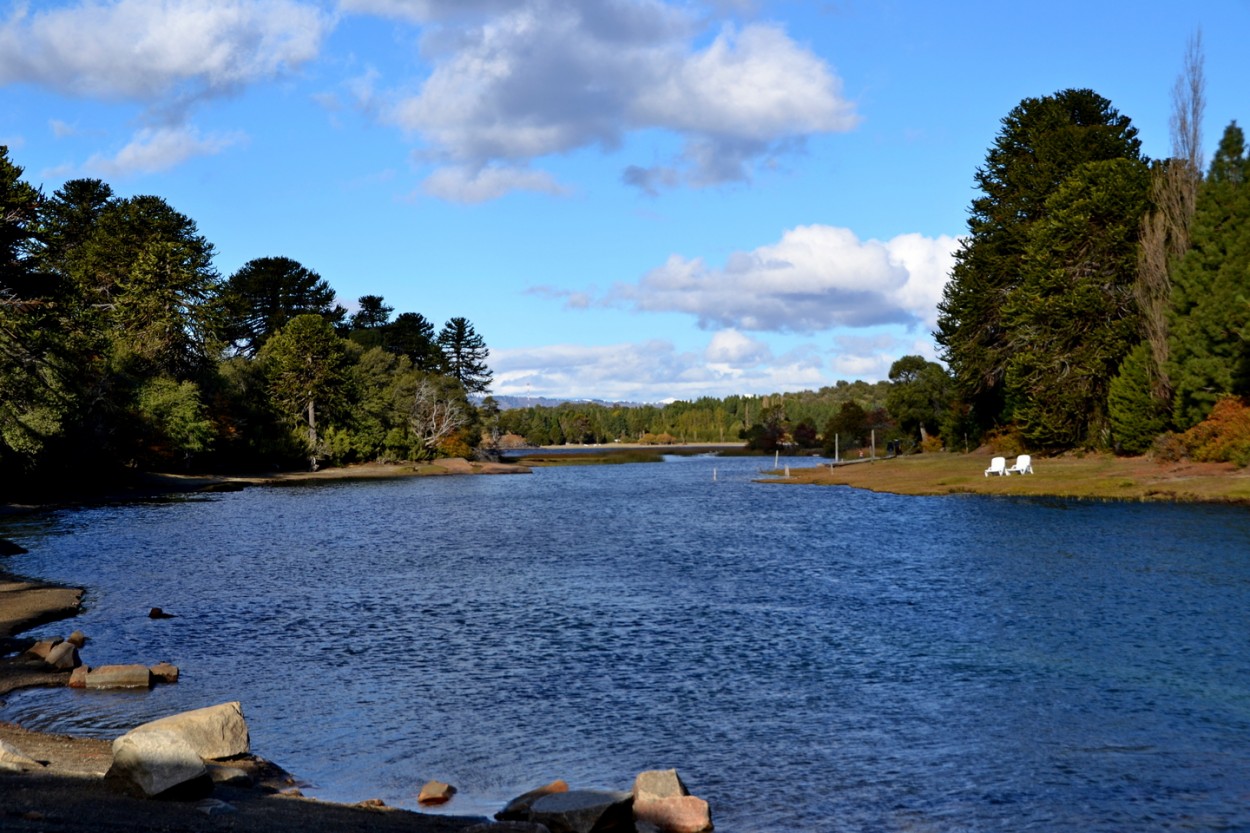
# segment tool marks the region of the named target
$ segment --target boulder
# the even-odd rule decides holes
[[[456,792],[456,788],[444,782],[432,780],[421,787],[417,802],[422,805],[440,805],[449,801]]]
[[[177,667],[167,662],[161,662],[148,668],[152,676],[154,684],[172,684],[178,681],[180,672]]]
[[[90,671],[90,667],[85,665],[80,665],[71,672],[68,682],[68,686],[72,688],[85,689],[87,684],[87,676]]]
[[[636,801],[648,799],[686,796],[690,793],[674,768],[666,770],[653,770],[645,771],[637,775],[634,783],[633,794]]]
[[[40,769],[43,765],[28,756],[19,749],[6,741],[0,739],[0,771],[18,772],[26,770]]]
[[[85,645],[87,638],[85,634],[80,630],[76,630],[65,640],[80,649]]]
[[[713,829],[709,805],[705,800],[689,795],[680,795],[660,798],[648,798],[634,801],[633,814],[636,822],[652,826],[663,833],[702,833]]]
[[[513,799],[500,811],[495,814],[495,819],[503,821],[526,821],[529,817],[530,808],[538,798],[555,793],[565,793],[569,791],[569,786],[564,780],[559,779],[525,793]]]
[[[60,638],[51,638],[49,639],[39,640],[24,652],[24,657],[33,658],[45,662],[53,649],[64,641]]]
[[[68,671],[81,665],[78,650],[72,643],[66,641],[58,644],[53,647],[45,660],[46,664],[57,670]]]
[[[151,674],[148,668],[142,665],[106,665],[91,670],[87,675],[85,688],[92,689],[143,688],[150,688],[152,683]]]
[[[239,701],[226,703],[172,715],[139,726],[131,730],[128,735],[151,733],[171,733],[183,739],[196,753],[200,758],[207,760],[224,759],[246,754],[250,751],[249,731]]]
[[[193,747],[177,734],[166,731],[148,731],[139,733],[131,732],[116,739],[112,744],[113,761],[105,777],[136,788],[148,797],[175,792],[204,793],[205,784],[210,792],[212,784],[205,765]]]
[[[607,833],[611,831],[633,831],[632,793],[616,791],[574,790],[568,792],[554,793],[540,797],[531,806],[528,820],[544,825],[553,833]]]

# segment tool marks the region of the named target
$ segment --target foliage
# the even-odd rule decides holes
[[[137,405],[138,415],[144,426],[147,439],[147,453],[152,463],[189,462],[194,455],[208,451],[212,447],[215,431],[197,387],[192,381],[179,382],[167,377],[157,377],[147,382],[140,390]]]
[[[1087,89],[1068,89],[1047,97],[1025,99],[1007,115],[983,166],[976,171],[975,179],[981,194],[971,204],[968,236],[956,255],[956,262],[940,303],[936,339],[972,418],[983,428],[1012,419],[1008,386],[1008,370],[1021,349],[1007,303],[1027,272],[1026,263],[1042,254],[1034,227],[1048,219],[1056,204],[1048,203],[1070,177],[1088,163],[1116,160],[1141,161],[1137,130],[1102,97]],[[1062,260],[1032,266],[1035,280],[1050,270],[1066,271],[1075,280],[1082,253],[1075,239]],[[1048,369],[1044,366],[1017,370],[1016,388],[1043,382]],[[1074,210],[1077,193],[1062,201]],[[1042,235],[1061,237],[1062,226]],[[1013,308],[1022,308],[1018,298]]]
[[[437,343],[442,350],[446,374],[458,380],[467,393],[481,393],[488,389],[493,375],[485,363],[489,353],[484,340],[465,317],[456,317],[447,321],[437,338]]]
[[[1192,459],[1202,462],[1231,462],[1242,467],[1250,465],[1250,407],[1245,399],[1229,396],[1217,401],[1207,418],[1184,433],[1181,440],[1189,450]]]
[[[1149,375],[1151,358],[1150,345],[1144,341],[1133,349],[1121,364],[1119,372],[1111,381],[1108,393],[1108,411],[1114,448],[1118,453],[1143,454],[1150,448],[1155,439],[1166,430],[1168,422],[1167,408],[1154,395]]]
[[[886,401],[886,408],[897,421],[904,432],[924,442],[928,435],[940,433],[943,416],[949,408],[953,392],[950,377],[940,365],[917,355],[909,355],[896,360],[889,370],[889,378],[892,383]]]
[[[1192,231],[1192,247],[1180,263],[1173,280],[1168,373],[1174,389],[1172,420],[1179,429],[1189,428],[1202,420],[1223,396],[1250,394],[1250,343],[1241,336],[1250,325],[1250,309],[1242,300],[1250,270],[1250,166],[1242,130],[1234,123],[1226,129],[1206,180],[1200,187]]]
[[[269,337],[295,316],[303,314],[319,314],[332,323],[339,323],[347,312],[334,302],[335,294],[328,282],[317,273],[288,257],[263,257],[249,261],[228,279],[222,291],[224,314],[223,338],[239,353],[246,356],[254,356]]]

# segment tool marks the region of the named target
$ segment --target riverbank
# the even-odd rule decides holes
[[[256,787],[218,786],[213,795],[233,808],[225,816],[209,815],[192,803],[143,800],[122,793],[102,779],[111,761],[111,742],[29,731],[15,724],[0,722],[0,739],[43,765],[39,770],[13,773],[0,770],[0,828],[8,831],[216,831],[225,828],[242,833],[299,829],[313,833],[364,831],[424,833],[452,833],[482,824],[485,819],[423,814],[369,802],[363,805],[339,805]],[[243,476],[140,475],[112,490],[66,494],[54,503],[142,499],[177,494],[325,481],[449,475],[525,473],[525,466],[442,459],[423,466],[364,465],[318,471]],[[0,697],[21,688],[66,686],[69,672],[50,671],[17,655],[30,640],[20,638],[21,632],[38,625],[72,618],[79,610],[84,591],[26,579],[0,567]],[[5,505],[8,512],[36,511],[47,504]]]
[[[959,454],[939,453],[915,455],[840,465],[792,468],[788,478],[780,478],[775,482],[801,484],[838,485],[903,495],[979,494],[984,495],[1142,501],[1235,503],[1250,505],[1250,471],[1229,464],[1184,462],[1160,463],[1143,457],[1125,458],[1099,454],[1033,457],[1033,474],[985,477],[992,455],[988,453]]]

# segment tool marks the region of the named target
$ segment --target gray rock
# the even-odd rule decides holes
[[[569,786],[564,780],[558,779],[545,785],[529,791],[513,799],[500,811],[495,814],[496,820],[526,821],[529,817],[529,812],[534,802],[540,797],[555,793],[564,793],[569,791]]]
[[[199,755],[183,738],[171,732],[149,731],[137,734],[132,732],[115,739],[112,746],[113,762],[105,776],[136,787],[146,796],[151,797],[203,780],[207,782],[207,770]]]
[[[249,731],[239,701],[226,703],[172,715],[137,727],[126,734],[133,735],[149,732],[168,732],[180,737],[204,760],[222,759],[247,754],[250,749]]]
[[[529,820],[545,825],[552,833],[608,833],[612,831],[633,831],[632,793],[617,791],[575,790],[567,792],[551,794],[538,798],[531,807]]]
[[[86,689],[146,688],[150,688],[152,684],[150,670],[144,665],[106,665],[93,669],[87,674],[86,683]]]

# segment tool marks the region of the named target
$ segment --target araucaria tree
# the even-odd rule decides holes
[[[449,320],[439,334],[437,341],[443,353],[446,373],[459,381],[467,393],[482,393],[488,389],[493,375],[485,361],[489,355],[485,342],[466,318],[458,317]]]
[[[346,309],[335,304],[335,293],[326,280],[316,272],[288,257],[263,257],[249,261],[228,279],[223,290],[225,313],[225,340],[243,356],[254,356],[269,337],[294,317],[303,314],[318,314],[336,324],[346,315]]]
[[[1092,425],[1073,418],[1075,411],[1103,397],[1096,407],[1104,411],[1106,384],[1137,337],[1135,328],[1121,329],[1122,319],[1134,316],[1131,288],[1136,269],[1135,238],[1144,204],[1146,180],[1136,128],[1104,98],[1087,89],[1068,89],[1047,97],[1024,99],[1008,116],[975,179],[982,194],[972,202],[967,236],[939,305],[937,340],[963,400],[982,429],[1015,420],[1019,408],[1036,443],[1098,442],[1104,419],[1096,415]],[[1098,342],[1079,370],[1081,396],[1069,397],[1063,394],[1075,371],[1063,355],[1066,320],[1046,317],[1080,313],[1084,333]],[[1111,332],[1100,332],[1092,316],[1112,311]],[[1096,223],[1089,240],[1082,238],[1081,223]]]

